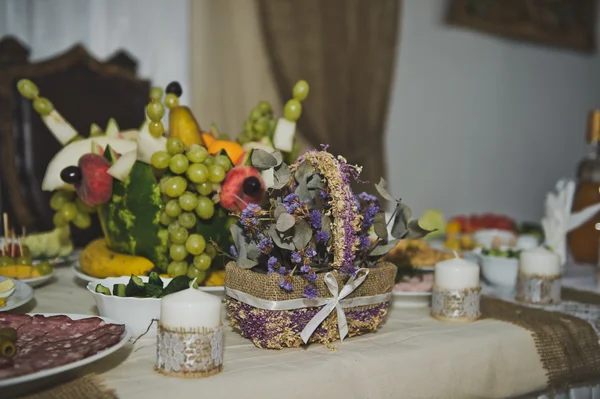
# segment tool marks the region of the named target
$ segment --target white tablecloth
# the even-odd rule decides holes
[[[373,399],[384,398],[502,398],[519,396],[544,390],[546,377],[530,333],[523,329],[500,321],[484,320],[469,324],[442,323],[430,318],[427,309],[393,309],[387,323],[376,333],[345,340],[334,352],[319,344],[307,348],[276,351],[259,349],[227,327],[225,337],[224,372],[206,379],[188,380],[166,377],[153,371],[155,360],[155,341],[141,339],[133,349],[130,345],[111,356],[76,372],[79,376],[92,371],[101,375],[108,387],[115,389],[121,399],[170,398],[275,398],[298,399],[315,398]],[[36,290],[36,300],[18,311],[94,314],[96,310],[93,299],[82,283],[77,281],[69,268],[57,269],[56,280]],[[0,393],[1,397],[26,389],[38,389],[44,384],[55,384],[59,379],[53,378],[36,384],[19,387]]]

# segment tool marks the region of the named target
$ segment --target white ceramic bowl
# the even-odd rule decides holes
[[[476,242],[481,246],[487,248],[491,248],[492,244],[495,240],[499,240],[501,246],[506,246],[510,245],[511,241],[516,241],[516,235],[510,231],[494,229],[484,229],[476,232],[474,236]]]
[[[513,290],[516,286],[518,272],[519,262],[518,258],[511,258],[488,256],[481,255],[481,268],[484,279],[492,285],[496,287],[508,290]]]
[[[148,330],[148,332],[144,337],[152,337],[156,335],[156,324],[151,321],[160,318],[160,298],[143,298],[110,296],[94,292],[97,285],[101,284],[112,291],[114,284],[128,284],[130,277],[114,277],[101,280],[97,280],[88,283],[87,288],[93,295],[99,311],[100,316],[107,317],[125,323],[130,330],[133,339],[135,339]],[[200,287],[201,290],[218,295],[224,295],[224,287]],[[165,286],[172,280],[168,278],[162,278]],[[148,277],[140,277],[144,282],[148,282]],[[150,330],[147,328],[152,324]]]

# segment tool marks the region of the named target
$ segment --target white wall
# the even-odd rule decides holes
[[[521,220],[540,220],[545,194],[559,178],[574,174],[575,165],[586,149],[584,141],[588,109],[600,106],[600,55],[588,55],[499,38],[472,31],[447,26],[443,22],[445,0],[405,0],[404,5],[399,52],[387,131],[387,156],[391,188],[418,214],[428,208],[439,208],[448,216],[463,213],[495,211],[509,214]]]

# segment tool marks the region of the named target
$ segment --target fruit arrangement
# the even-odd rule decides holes
[[[309,89],[305,81],[299,81],[293,89],[294,98],[285,107],[285,118],[274,119],[270,105],[262,101],[252,112],[239,142],[229,140],[212,125],[209,131],[202,131],[189,107],[178,105],[183,88],[176,82],[169,83],[164,93],[160,88],[152,88],[146,112],[148,119],[139,130],[120,131],[115,121],[110,120],[105,132],[96,124],[91,125],[89,138],[82,138],[53,107],[50,101],[41,97],[35,83],[23,79],[17,84],[21,95],[32,100],[35,109],[49,129],[64,146],[49,163],[42,185],[42,190],[53,191],[51,206],[55,210],[54,223],[58,229],[72,223],[80,228],[89,227],[92,214],[97,213],[105,238],[90,243],[80,254],[80,266],[86,274],[96,277],[149,274],[152,270],[173,277],[186,276],[204,284],[222,285],[224,261],[214,246],[228,248],[232,243],[229,228],[236,221],[229,213],[241,212],[248,204],[261,203],[266,189],[275,184],[272,170],[261,172],[249,165],[255,147],[272,152],[279,149],[284,157],[294,157],[296,121],[301,113],[301,102],[305,99]],[[164,127],[165,105],[168,110],[169,130]]]
[[[34,259],[50,260],[50,259],[66,257],[73,252],[73,245],[71,238],[69,225],[65,225],[61,227],[57,227],[51,231],[34,234],[28,234],[23,239],[23,244],[29,248],[31,256]]]
[[[467,234],[476,232],[476,231],[484,229],[490,229],[505,230],[515,232],[517,227],[515,221],[511,218],[507,216],[488,213],[489,214],[477,215],[478,214],[456,216],[449,221],[446,227],[447,232],[449,230],[453,233]]]

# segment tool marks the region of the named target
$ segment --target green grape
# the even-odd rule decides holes
[[[179,201],[174,199],[168,201],[165,206],[165,211],[167,215],[173,218],[176,218],[181,212],[181,208],[179,205]]]
[[[184,261],[172,261],[168,266],[167,271],[167,273],[171,279],[172,278],[182,275],[186,275],[188,267],[187,263]]]
[[[150,97],[151,99],[156,101],[160,101],[163,95],[163,89],[159,87],[153,87],[150,91]]]
[[[178,261],[182,261],[183,260],[187,257],[188,253],[184,245],[176,244],[174,244],[170,246],[169,250],[169,254],[172,260]]]
[[[272,134],[275,130],[277,122],[275,119],[270,119],[268,123],[268,130],[269,134]]]
[[[187,185],[187,180],[180,176],[169,177],[166,183],[165,191],[168,196],[174,198],[178,197],[186,191]]]
[[[148,126],[149,132],[154,138],[157,138],[161,136],[164,132],[165,131],[163,123],[160,121],[151,121]]]
[[[209,173],[208,168],[203,164],[199,163],[195,163],[190,165],[186,173],[186,175],[190,181],[197,184],[206,182],[209,177]]]
[[[169,137],[167,140],[166,147],[169,154],[173,155],[183,153],[185,149],[185,146],[183,142],[179,138],[175,137]]]
[[[171,159],[170,155],[165,151],[158,151],[154,153],[153,152],[151,159],[151,163],[153,167],[160,170],[165,169],[169,166]]]
[[[206,254],[212,259],[214,259],[217,255],[217,251],[215,247],[211,244],[206,244],[205,251]]]
[[[224,170],[226,173],[232,166],[232,164],[228,156],[224,155],[219,155],[215,157],[214,165],[217,166],[221,166]]]
[[[45,116],[51,113],[54,108],[53,104],[46,98],[42,97],[38,97],[40,98],[36,98],[33,102],[33,106],[34,108],[40,115]]]
[[[10,265],[13,263],[11,258],[10,257],[5,255],[1,255],[0,258],[0,266],[5,266]]]
[[[60,212],[58,212],[54,214],[53,219],[53,223],[55,227],[62,227],[67,225],[68,223],[68,221],[62,216]]]
[[[195,210],[196,214],[202,219],[207,220],[211,218],[214,214],[214,204],[212,200],[204,196],[198,197],[198,203]]]
[[[192,211],[196,208],[198,201],[196,195],[188,191],[184,192],[179,198],[179,204],[181,208],[185,211]]]
[[[188,232],[185,228],[181,227],[177,227],[177,228],[172,230],[169,234],[169,237],[172,243],[181,245],[185,244],[188,237]]]
[[[268,126],[268,122],[266,118],[262,118],[260,119],[254,123],[253,128],[255,132],[261,135],[263,135],[266,131]]]
[[[225,170],[222,166],[218,165],[214,164],[216,165],[211,165],[209,168],[209,180],[214,183],[219,183],[223,181],[225,177]]]
[[[35,266],[36,270],[43,276],[51,274],[53,271],[53,269],[49,261],[42,261]]]
[[[73,224],[80,229],[86,229],[90,227],[91,225],[91,218],[89,213],[82,212],[78,212],[73,220]]]
[[[262,114],[260,110],[256,108],[251,111],[249,118],[252,122],[256,121],[262,117]]]
[[[205,183],[198,184],[197,183],[196,188],[199,194],[203,196],[207,196],[213,192],[213,187],[212,183],[208,182],[203,182]]]
[[[189,162],[187,158],[182,154],[177,154],[172,156],[170,160],[169,167],[172,172],[176,174],[182,174],[186,172],[188,168],[189,164]]]
[[[167,176],[165,177],[164,177],[160,180],[159,185],[160,193],[162,194],[166,194],[167,181],[171,178]]]
[[[202,283],[206,278],[206,272],[204,271],[198,270],[197,268],[193,267],[188,267],[187,274],[188,277],[193,280],[196,279],[197,284],[198,283]]]
[[[285,104],[284,111],[284,117],[288,120],[292,122],[293,122],[297,121],[300,117],[302,111],[302,107],[301,103],[297,100],[295,99],[291,99]]]
[[[293,98],[301,102],[305,100],[309,92],[309,87],[308,83],[304,80],[300,80],[294,85],[293,90]]]
[[[32,265],[32,258],[27,256],[20,256],[16,258],[15,263],[18,265]]]
[[[191,229],[195,227],[196,223],[196,216],[191,212],[182,212],[178,217],[178,221],[182,227],[186,228],[187,229]]]
[[[210,257],[210,256],[205,253],[203,253],[203,254],[195,256],[194,257],[193,261],[193,265],[196,269],[204,271],[208,270],[212,261]]]
[[[181,227],[181,226],[178,221],[175,221],[169,225],[167,229],[169,233],[170,234],[171,234],[176,230]],[[187,236],[186,237],[187,239]]]
[[[194,163],[199,163],[204,162],[208,155],[208,153],[205,147],[195,144],[193,144],[188,150],[186,154],[186,155],[189,160],[190,161]]]
[[[31,80],[27,79],[20,79],[17,84],[17,88],[20,94],[27,99],[32,100],[39,95],[39,90],[35,84]]]
[[[272,111],[272,107],[270,103],[267,101],[260,101],[257,106],[257,107],[262,114],[267,114],[271,112]]]
[[[57,211],[62,208],[62,206],[70,202],[70,200],[67,196],[65,191],[58,191],[54,193],[53,193],[50,199],[50,206],[53,210]]]
[[[86,204],[78,197],[77,197],[75,202],[77,207],[79,211],[90,214],[93,213],[95,213],[97,211],[96,207],[93,207]]]
[[[179,101],[178,97],[174,94],[172,93],[168,93],[165,97],[165,104],[167,107],[167,108],[171,109],[178,106],[179,105]]]
[[[159,122],[163,118],[165,111],[164,107],[162,103],[156,100],[153,100],[148,104],[146,108],[147,114],[150,120],[152,121]]]
[[[214,164],[214,157],[212,156],[208,156],[203,162],[207,167]]]
[[[170,217],[164,210],[160,212],[159,219],[160,223],[166,226],[169,226],[174,220],[174,218]]]
[[[62,218],[69,222],[73,221],[78,213],[76,205],[70,202],[65,204],[60,208],[59,213],[61,214]]]
[[[253,129],[253,125],[252,121],[248,120],[244,122],[244,127],[243,129],[245,134],[251,133]]]
[[[185,244],[186,251],[193,255],[199,255],[204,252],[206,246],[206,242],[203,236],[199,234],[191,234],[188,238]]]

